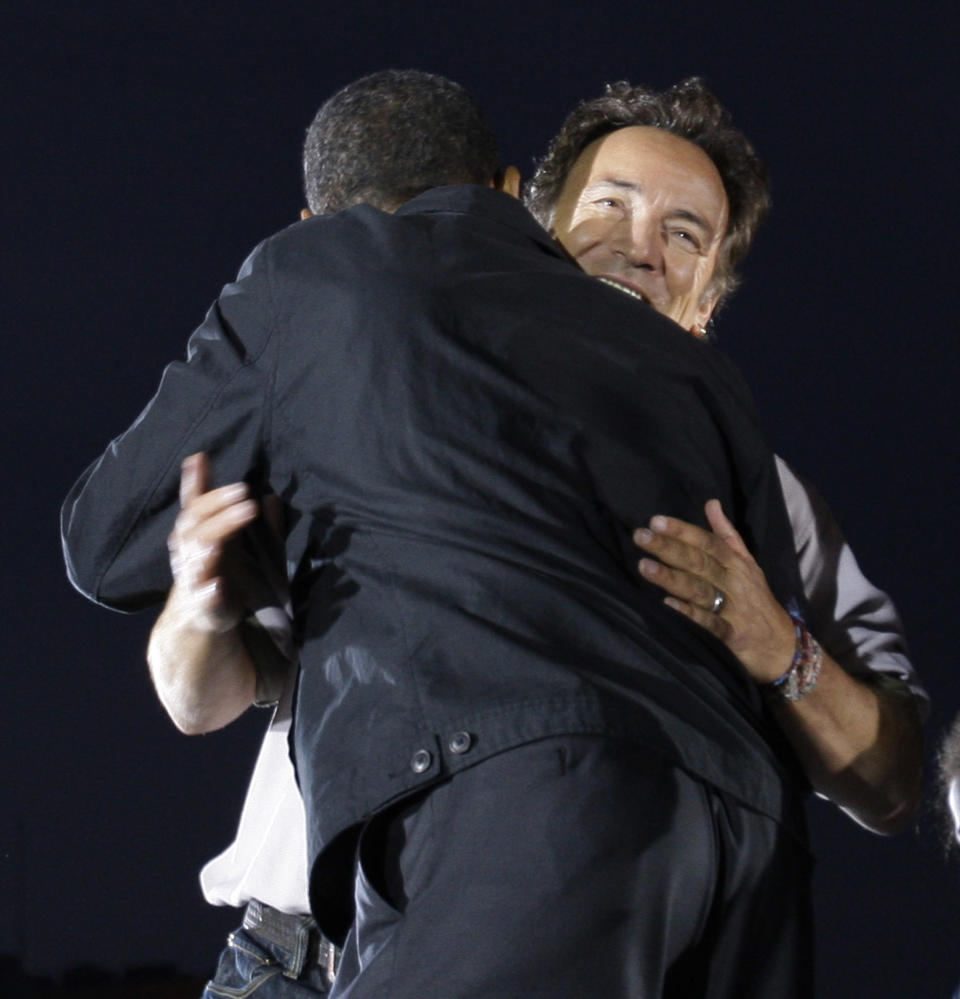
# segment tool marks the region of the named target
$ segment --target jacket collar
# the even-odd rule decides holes
[[[479,185],[463,184],[438,187],[427,191],[402,205],[395,214],[400,215],[430,213],[448,213],[477,214],[518,231],[525,237],[531,239],[556,256],[566,259],[566,255],[559,245],[533,217],[518,199],[497,190]]]

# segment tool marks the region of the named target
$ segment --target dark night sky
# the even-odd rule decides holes
[[[748,4],[416,4],[369,2],[296,4],[91,2],[0,4],[5,104],[2,295],[5,505],[2,544],[4,712],[0,743],[6,765],[0,819],[0,951],[20,953],[31,970],[55,973],[84,960],[112,967],[163,961],[206,972],[236,914],[204,905],[195,878],[200,864],[230,840],[265,715],[252,712],[228,731],[192,740],[177,734],[153,698],[142,655],[151,616],[121,617],[86,603],[65,582],[57,535],[58,505],[76,475],[133,419],[213,298],[257,240],[294,220],[301,206],[298,156],[304,130],[320,101],[348,80],[384,66],[413,66],[447,74],[469,87],[492,113],[508,158],[526,172],[573,102],[618,77],[663,86],[692,73],[704,74],[769,163],[776,207],[747,264],[745,286],[719,322],[720,343],[745,369],[776,447],[825,492],[869,575],[897,596],[915,657],[935,700],[927,735],[932,745],[960,703],[952,620],[956,610],[958,463],[954,390],[958,377],[956,300],[959,16],[954,4],[811,4],[783,16]],[[944,997],[960,974],[956,943],[960,866],[943,861],[932,816],[924,814],[916,832],[891,840],[870,836],[820,802],[810,807],[816,848],[820,999]]]

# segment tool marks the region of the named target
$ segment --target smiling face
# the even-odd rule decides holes
[[[553,229],[557,239],[586,272],[632,290],[657,310],[690,331],[701,334],[717,301],[709,291],[728,221],[728,200],[719,174],[710,158],[698,146],[661,129],[645,126],[629,126],[605,135],[587,147],[571,169],[558,198]]]

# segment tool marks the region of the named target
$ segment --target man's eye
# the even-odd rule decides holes
[[[597,199],[594,203],[602,207],[620,208],[620,202],[616,199],[607,197]]]
[[[701,247],[701,242],[697,235],[687,230],[681,229],[674,229],[669,231],[672,239],[689,251],[699,251]]]

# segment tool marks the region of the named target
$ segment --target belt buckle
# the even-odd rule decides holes
[[[334,982],[339,965],[340,955],[339,948],[325,937],[321,935],[321,950],[319,963],[324,969],[327,980],[331,984]]]

